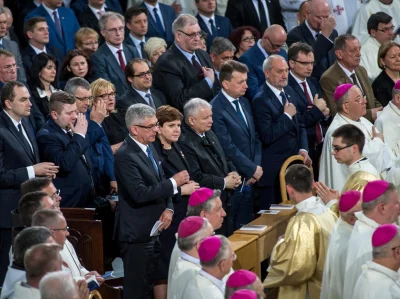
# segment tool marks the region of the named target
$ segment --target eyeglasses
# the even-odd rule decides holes
[[[57,231],[66,231],[64,232],[69,231],[69,227],[67,226],[64,228],[56,229],[52,229],[50,230]]]
[[[3,70],[7,72],[11,72],[13,69],[17,70],[20,68],[15,64],[11,64],[13,65],[7,65],[3,67]]]
[[[116,96],[116,92],[110,92],[112,93],[98,95],[97,97],[103,99],[103,100],[110,97],[114,97]]]
[[[124,32],[124,27],[120,27],[116,28],[105,29],[103,30],[111,33],[116,34],[119,32]]]
[[[366,100],[366,96],[364,94],[363,97],[357,99],[353,101],[348,101],[343,103],[343,104],[352,103],[353,102],[358,104],[362,102],[360,101],[364,100],[362,99]]]
[[[315,61],[308,62],[304,61],[303,61],[292,60],[294,61],[301,64],[303,66],[315,66],[316,62],[315,64]]]
[[[247,43],[252,42],[256,40],[256,37],[252,36],[253,37],[247,37],[241,40],[242,42],[246,42]]]
[[[332,149],[334,152],[338,152],[342,150],[350,147],[354,145],[355,144],[350,144],[348,145],[343,147],[339,147],[333,146]]]
[[[75,96],[76,99],[82,102],[91,101],[93,100],[93,96],[80,98],[81,97],[77,97]]]
[[[394,250],[400,247],[400,245],[392,248],[390,249],[393,250]]]
[[[281,45],[273,44],[271,40],[270,40],[268,36],[264,37],[268,40],[271,45],[274,51],[275,50],[285,46],[286,45],[285,43]]]
[[[57,189],[55,193],[54,193],[50,196],[54,201],[60,194],[61,190],[59,189]]]
[[[157,122],[156,124],[148,126],[136,125],[135,124],[133,125],[150,131],[151,130],[155,128],[158,128],[159,127],[159,123]]]
[[[180,32],[184,34],[191,39],[194,39],[196,37],[202,37],[203,33],[201,31],[199,32],[191,33],[193,34],[188,34],[180,30],[177,30]]]
[[[394,31],[395,27],[396,26],[392,26],[390,27],[386,27],[382,29],[375,29],[378,31],[382,31],[380,32],[386,33],[390,31]]]
[[[97,41],[92,42],[82,43],[82,44],[86,46],[92,46],[97,45],[100,43]]]
[[[134,77],[145,78],[146,76],[150,76],[152,75],[152,71],[150,69],[149,71],[140,73],[132,76]]]

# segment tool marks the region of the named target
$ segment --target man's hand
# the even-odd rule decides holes
[[[214,84],[215,81],[215,77],[214,70],[211,68],[202,67],[204,76],[205,77],[209,78]]]
[[[377,112],[382,110],[384,108],[382,107],[377,107],[379,108],[375,108],[371,109],[372,119],[374,123],[377,118]]]
[[[69,125],[71,129],[74,134],[80,134],[84,136],[86,135],[88,126],[88,123],[84,114],[83,113],[79,113],[77,117],[77,120],[75,125],[75,127],[73,123],[70,123]]]
[[[185,170],[176,174],[172,177],[175,181],[177,185],[179,187],[189,182],[190,176],[189,178],[189,173]]]
[[[326,18],[322,18],[322,20],[320,30],[323,35],[327,38],[329,39],[329,38],[336,26],[336,21],[333,15],[331,14]]]
[[[106,108],[107,106],[104,100],[99,100],[96,105],[93,105],[90,115],[90,119],[93,121],[94,121],[100,125],[103,121],[107,114],[107,110]]]
[[[41,163],[40,163],[33,165],[35,176],[40,176],[51,177],[51,178],[55,177],[58,172],[59,166],[57,166],[53,163],[49,162],[43,162]]]
[[[193,181],[188,181],[190,182],[181,186],[181,195],[190,195],[196,190],[200,188],[200,185],[197,183]]]
[[[318,109],[322,112],[324,112],[327,107],[326,101],[322,98],[318,98],[318,94],[317,93],[314,97],[314,105],[317,106]]]
[[[324,116],[327,117],[330,115],[330,109],[327,107],[323,112]]]
[[[91,271],[86,274],[85,275],[85,279],[87,279],[94,275],[96,276],[96,278],[97,282],[101,285],[103,282],[104,284],[104,278],[102,278],[100,274],[96,271]]]
[[[173,214],[173,212],[169,210],[165,209],[163,213],[161,215],[159,219],[159,220],[164,223],[159,227],[160,232],[162,230],[166,230],[170,225],[172,220]]]
[[[225,189],[231,189],[235,188],[237,180],[237,178],[231,175],[229,175],[224,178],[225,182]]]
[[[89,290],[86,281],[81,279],[76,282],[77,286],[78,294],[78,298],[81,299],[88,299],[89,294]]]
[[[110,181],[110,187],[111,191],[110,194],[114,193],[118,193],[118,186],[116,181]]]
[[[182,12],[182,8],[181,4],[177,3],[175,0],[171,5],[171,6],[174,10],[176,14],[177,15],[178,15]]]
[[[372,135],[373,139],[375,138],[379,138],[383,141],[381,142],[384,142],[384,138],[383,133],[378,131],[374,125],[372,128]]]
[[[339,199],[339,192],[336,190],[331,189],[321,182],[315,182],[314,186],[317,194],[326,205],[329,201],[336,199]]]
[[[108,199],[110,204],[111,211],[114,212],[115,212],[116,208],[118,204],[117,205],[117,201],[110,199]]]
[[[254,184],[256,181],[256,179],[252,178],[251,178],[247,180],[245,184],[247,186]]]
[[[263,173],[263,171],[262,167],[257,165],[255,173],[253,174],[253,178],[258,181],[261,177]]]
[[[297,112],[296,108],[291,102],[290,104],[287,100],[284,106],[284,113],[288,113],[292,118]]]
[[[310,167],[312,165],[312,161],[309,156],[307,152],[303,150],[301,150],[299,151],[299,155],[300,155],[304,157],[304,162],[302,163],[308,167]]]

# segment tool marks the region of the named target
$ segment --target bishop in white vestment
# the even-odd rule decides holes
[[[255,273],[244,269],[240,269],[232,273],[226,283],[225,294],[225,298],[231,298],[231,297],[235,291],[242,289],[254,290],[261,298],[265,298],[264,287],[260,280]]]

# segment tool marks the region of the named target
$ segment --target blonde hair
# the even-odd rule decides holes
[[[151,37],[146,43],[144,47],[144,50],[148,57],[150,61],[150,59],[153,55],[154,52],[159,49],[165,47],[163,48],[167,49],[167,45],[164,39],[156,37]]]
[[[93,100],[91,104],[91,108],[93,105],[95,101],[96,103],[96,97],[101,94],[100,93],[100,92],[108,89],[112,89],[115,93],[116,90],[115,85],[109,81],[108,81],[104,79],[100,78],[91,83],[91,87],[93,98]],[[115,111],[116,110],[112,111],[115,112]]]
[[[83,43],[84,40],[89,38],[92,37],[93,37],[98,40],[99,39],[99,35],[96,31],[91,28],[87,27],[81,27],[76,33],[74,39],[76,47],[78,48],[82,47]]]

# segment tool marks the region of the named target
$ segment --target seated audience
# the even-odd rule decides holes
[[[30,71],[30,85],[32,101],[34,101],[42,114],[45,120],[49,114],[49,101],[52,94],[57,91],[56,87],[58,86],[57,79],[57,73],[58,63],[56,59],[48,54],[44,53],[40,53],[33,59],[32,64]]]
[[[26,281],[19,281],[15,286],[14,299],[41,299],[39,288],[39,284],[42,278],[48,273],[62,270],[62,259],[59,253],[61,246],[54,244],[37,244],[26,251],[24,258],[24,265],[26,272]]]
[[[64,90],[66,82],[70,79],[74,77],[84,78],[89,81],[91,77],[92,73],[92,63],[90,58],[83,52],[74,48],[73,50],[69,51],[64,59],[63,64],[61,68],[60,83],[60,89]]]
[[[99,46],[99,35],[97,32],[90,28],[86,27],[82,27],[76,32],[75,37],[75,42],[76,48],[84,53],[87,57],[91,57],[92,54],[96,52]]]
[[[22,223],[26,228],[31,226],[33,214],[37,211],[45,209],[55,209],[54,201],[46,192],[40,191],[33,191],[35,192],[30,192],[23,195],[20,200],[18,204],[18,210],[20,219]]]
[[[231,34],[230,33],[229,39],[235,47],[236,48],[236,52],[234,58],[234,60],[238,60],[240,58],[242,54],[255,45],[256,41],[260,38],[260,34],[254,27],[248,26],[242,26],[234,29]]]
[[[49,273],[44,276],[39,284],[40,294],[41,299],[63,299],[67,298],[76,299],[84,299],[89,297],[89,290],[87,284],[85,280],[81,280],[77,282],[74,281],[70,274],[63,271],[58,271]]]
[[[229,277],[226,283],[225,294],[225,299],[230,299],[235,292],[239,290],[246,289],[255,291],[261,298],[265,298],[264,288],[262,283],[255,273],[247,270],[238,270],[232,273]]]
[[[392,91],[395,84],[400,78],[400,45],[394,42],[389,42],[380,46],[378,54],[378,67],[382,70],[378,77],[373,81],[372,86],[373,92],[376,99],[380,102],[382,106],[387,106],[392,99]]]
[[[146,54],[147,60],[149,63],[151,70],[154,70],[154,67],[159,57],[164,54],[167,48],[167,44],[166,43],[163,39],[157,37],[153,37],[149,39],[148,39],[144,47],[144,50]]]
[[[125,37],[125,43],[132,46],[136,48],[141,58],[146,58],[145,48],[147,40],[146,35],[148,31],[148,12],[145,8],[138,6],[128,8],[125,14],[126,26],[129,30],[129,34]]]
[[[227,61],[232,60],[233,60],[236,49],[230,41],[229,39],[221,37],[216,37],[213,41],[211,46],[210,49],[210,57],[213,63],[213,65],[217,79],[219,80],[220,69],[222,64]]]

